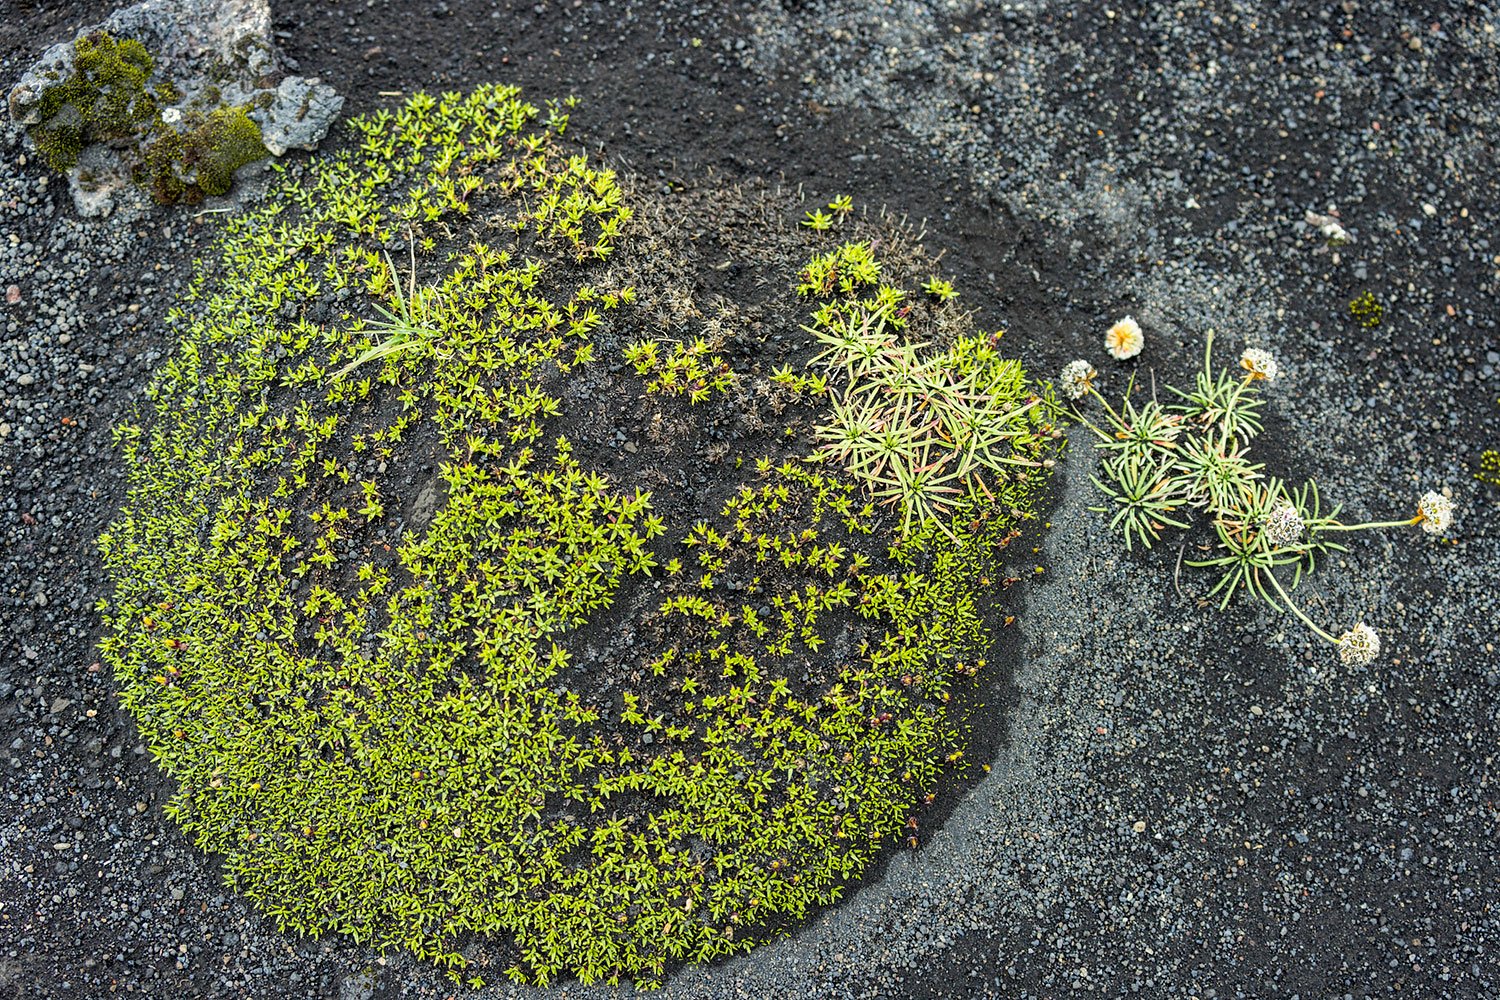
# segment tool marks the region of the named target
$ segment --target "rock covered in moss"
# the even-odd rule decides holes
[[[263,158],[266,152],[260,129],[242,106],[206,112],[192,111],[178,124],[147,147],[139,177],[159,203],[167,203],[225,194],[230,188],[235,171],[246,164]]]
[[[9,111],[54,168],[68,175],[76,209],[83,215],[105,215],[113,208],[116,194],[134,180],[160,200],[195,200],[225,191],[235,168],[271,153],[280,156],[291,148],[311,149],[323,138],[342,107],[342,98],[328,85],[294,76],[279,80],[282,65],[271,39],[267,0],[145,0],[80,31],[74,40],[52,45],[9,92]],[[163,156],[170,148],[180,154],[170,162]]]
[[[7,96],[12,120],[26,127],[42,124],[48,108],[47,92],[76,78],[84,54],[77,49],[77,42],[103,33],[133,48],[129,58],[139,67],[144,60],[157,77],[172,81],[184,102],[232,89],[254,91],[279,70],[279,60],[270,40],[269,8],[266,0],[148,0],[114,12],[100,23],[80,29],[74,39],[52,45],[23,75]]]
[[[176,97],[169,85],[150,86],[156,61],[137,40],[119,39],[104,31],[82,36],[69,46],[69,70],[58,74],[51,84],[37,91],[37,101],[12,110],[13,118],[31,127],[30,136],[54,170],[66,171],[75,166],[83,147],[92,143],[132,139],[160,117],[159,102]]]

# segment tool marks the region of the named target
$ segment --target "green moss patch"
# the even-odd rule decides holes
[[[154,378],[143,414],[117,431],[131,480],[129,501],[101,543],[115,587],[102,648],[156,761],[179,784],[168,810],[199,847],[223,855],[227,879],[288,930],[349,933],[380,948],[406,947],[470,979],[658,981],[672,965],[741,951],[843,894],[886,848],[915,838],[918,814],[964,767],[964,720],[994,642],[1003,549],[1029,514],[1052,430],[1023,373],[949,304],[899,289],[932,264],[886,221],[846,218],[822,232],[743,192],[669,204],[630,192],[612,172],[565,144],[566,110],[527,104],[513,87],[431,97],[354,121],[358,148],[282,177],[258,211],[233,219],[173,321],[182,343]],[[833,338],[854,323],[885,364],[849,370],[841,347],[803,347],[802,325]],[[836,417],[868,396],[871,438],[911,422],[878,463],[850,457],[881,447]],[[599,421],[639,421],[640,451],[621,449]],[[701,259],[711,246],[734,246],[746,270]],[[910,473],[930,503],[911,506]],[[903,401],[892,412],[875,380]]]
[[[153,130],[159,121],[158,95],[147,88],[155,63],[144,47],[134,40],[119,40],[103,32],[79,38],[74,46],[76,75],[46,90],[40,104],[42,121],[29,132],[53,169],[64,173],[75,165],[83,146],[96,141],[132,140]]]
[[[207,113],[192,111],[185,114],[181,129],[164,129],[145,147],[136,178],[147,186],[156,200],[164,204],[179,202],[196,203],[206,196],[221,195],[229,191],[236,169],[267,156],[259,127],[241,107],[215,109]]]

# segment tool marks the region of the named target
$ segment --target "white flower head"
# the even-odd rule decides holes
[[[1104,345],[1109,354],[1116,360],[1124,361],[1137,356],[1143,348],[1144,338],[1140,326],[1131,316],[1127,315],[1111,327],[1105,335]]]
[[[1061,376],[1062,390],[1069,399],[1080,399],[1086,395],[1097,373],[1091,364],[1082,359],[1069,362],[1062,370]]]
[[[1418,514],[1423,530],[1430,534],[1443,535],[1451,525],[1454,517],[1454,506],[1451,500],[1436,492],[1428,492],[1422,496],[1418,504]]]
[[[1295,506],[1284,501],[1275,507],[1267,517],[1263,530],[1265,538],[1273,548],[1280,548],[1295,544],[1302,536],[1305,526],[1303,519]]]
[[[1273,380],[1277,377],[1279,369],[1277,363],[1270,353],[1264,350],[1255,348],[1248,348],[1243,352],[1240,363],[1243,368],[1249,373],[1252,380]]]
[[[1338,644],[1341,661],[1347,665],[1361,666],[1373,662],[1380,653],[1380,642],[1377,632],[1363,623],[1359,624],[1339,637]]]
[[[1352,238],[1335,215],[1317,213],[1311,210],[1306,210],[1304,216],[1306,223],[1317,228],[1321,235],[1331,244],[1338,245],[1352,242]]]

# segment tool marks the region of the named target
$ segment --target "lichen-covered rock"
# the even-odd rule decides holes
[[[313,150],[342,110],[344,99],[333,87],[318,80],[292,76],[281,79],[270,107],[254,110],[249,114],[260,123],[263,143],[273,155],[281,156],[291,149]]]

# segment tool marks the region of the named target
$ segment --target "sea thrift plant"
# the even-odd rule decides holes
[[[1248,381],[1256,381],[1260,380],[1273,381],[1278,377],[1279,370],[1275,359],[1265,350],[1250,348],[1244,351],[1241,357],[1241,367],[1249,373]]]
[[[1378,635],[1373,629],[1363,623],[1359,624],[1339,637],[1338,646],[1342,663],[1353,665],[1364,665],[1372,662],[1379,655],[1380,643]]]
[[[1097,376],[1097,371],[1085,360],[1075,360],[1064,367],[1061,374],[1061,389],[1068,399],[1080,400],[1091,390],[1092,382]]]
[[[816,427],[822,453],[866,485],[872,496],[901,512],[901,535],[909,535],[927,525],[939,525],[963,505],[990,497],[1015,474],[1046,468],[1043,396],[1028,392],[1021,364],[998,354],[999,334],[960,335],[945,350],[905,340],[908,309],[903,291],[880,282],[881,268],[867,245],[846,245],[811,260],[798,293],[821,298],[823,283],[816,275],[833,273],[841,261],[860,261],[861,273],[844,277],[850,293],[819,304],[807,330],[823,349],[811,363],[827,371],[831,395],[828,419]]]
[[[1339,507],[1324,512],[1316,482],[1310,481],[1296,488],[1263,473],[1263,465],[1250,460],[1250,442],[1261,431],[1259,390],[1281,374],[1275,358],[1264,349],[1246,348],[1239,359],[1243,375],[1214,365],[1210,330],[1202,368],[1189,392],[1168,387],[1178,401],[1165,406],[1154,399],[1140,403],[1132,399],[1133,381],[1117,407],[1104,398],[1093,385],[1096,373],[1087,360],[1072,361],[1062,371],[1058,385],[1066,398],[1080,401],[1071,414],[1094,433],[1096,448],[1106,453],[1094,482],[1108,502],[1095,510],[1110,515],[1109,528],[1123,537],[1127,551],[1137,543],[1149,548],[1169,528],[1188,529],[1193,512],[1209,517],[1217,539],[1210,556],[1186,564],[1216,570],[1220,575],[1209,596],[1219,596],[1221,610],[1242,590],[1279,611],[1285,606],[1319,637],[1337,647],[1342,663],[1359,666],[1373,662],[1381,650],[1378,632],[1362,622],[1337,637],[1322,629],[1288,595],[1328,552],[1345,550],[1337,540],[1343,532],[1419,526],[1428,534],[1443,535],[1451,528],[1456,513],[1451,499],[1432,491],[1417,500],[1415,516],[1405,519],[1348,524],[1338,520]],[[1078,407],[1090,395],[1103,407],[1103,420],[1095,423]]]

